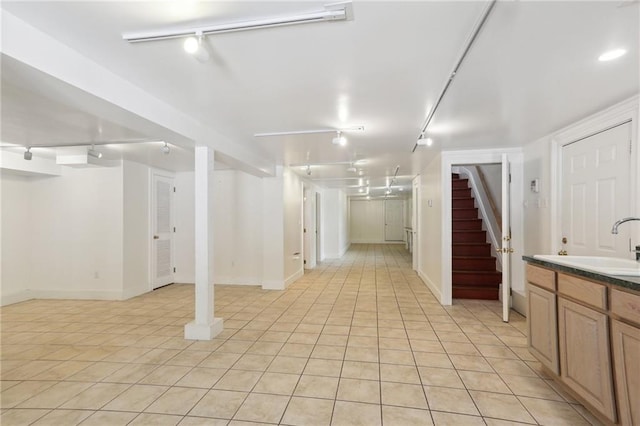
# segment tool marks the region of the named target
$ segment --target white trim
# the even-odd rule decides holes
[[[511,299],[511,308],[516,311],[522,315],[526,317],[527,315],[527,298],[525,294],[512,290]]]
[[[640,159],[638,140],[639,96],[637,95],[631,98],[610,107],[555,132],[550,135],[551,142],[550,199],[551,251],[555,252],[561,249],[562,226],[561,219],[561,202],[562,196],[560,188],[562,172],[562,148],[570,143],[623,123],[631,120],[631,135],[632,151],[630,169],[630,207],[636,210],[629,213],[636,216],[640,211],[640,198],[637,193],[639,188],[638,179],[639,179],[638,170]]]
[[[35,298],[32,292],[28,290],[24,290],[19,292],[8,294],[2,294],[0,297],[0,306],[4,306],[22,302]]]
[[[470,150],[442,152],[442,164],[441,173],[443,197],[442,198],[442,238],[441,242],[442,260],[442,296],[439,302],[443,305],[452,305],[452,232],[451,219],[452,215],[451,210],[452,203],[451,198],[451,174],[453,165],[498,163],[502,163],[502,154],[521,154],[522,148],[505,148],[503,149]]]
[[[422,271],[418,270],[417,273],[420,278],[438,301],[442,299],[442,294],[440,290]]]
[[[149,242],[148,251],[148,276],[147,291],[153,291],[154,289],[163,286],[154,287],[154,280],[155,272],[153,268],[154,263],[153,258],[153,241],[155,219],[153,217],[154,213],[153,208],[153,204],[155,200],[154,183],[155,176],[159,176],[171,180],[170,203],[170,233],[171,255],[171,267],[172,271],[175,267],[175,232],[172,231],[175,226],[176,207],[175,204],[175,194],[172,188],[176,188],[175,177],[175,173],[165,170],[153,167],[149,167],[148,210],[149,225],[147,238]],[[176,282],[176,274],[172,272],[172,282]]]
[[[284,290],[285,288],[285,284],[283,280],[265,280],[267,281],[263,281],[261,286],[263,290]]]
[[[213,278],[216,285],[232,285],[255,286],[260,286],[261,284],[260,279],[255,277],[239,277],[223,276]]]

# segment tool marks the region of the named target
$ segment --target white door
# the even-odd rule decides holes
[[[385,200],[385,241],[404,241],[404,220],[403,212],[404,202],[401,200]]]
[[[173,282],[173,233],[172,202],[174,187],[172,178],[154,173],[152,176],[151,207],[151,219],[152,241],[151,254],[152,288],[157,288],[169,284]]]
[[[569,144],[562,147],[562,169],[561,196],[562,204],[561,225],[562,247],[569,255],[595,255],[617,257],[629,257],[628,240],[630,236],[630,227],[625,228],[621,227],[619,235],[613,235],[610,230],[615,221],[631,214],[629,189],[631,124],[628,122],[615,127]]]
[[[510,206],[510,167],[507,154],[502,154],[502,233],[502,247],[501,251],[502,261],[502,292],[501,296],[503,311],[503,322],[509,322],[511,282],[510,268],[511,254],[513,250],[511,246]]]

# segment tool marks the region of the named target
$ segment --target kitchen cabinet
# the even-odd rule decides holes
[[[640,426],[640,293],[639,280],[634,278],[627,280],[618,277],[601,275],[547,262],[535,262],[534,258],[524,258],[531,263],[526,264],[527,293],[527,319],[529,350],[543,366],[546,372],[567,389],[571,394],[604,423],[626,426]]]
[[[615,421],[616,417],[609,345],[608,320],[607,315],[559,296],[558,303],[559,348],[561,363],[560,368],[562,381],[570,388],[611,421]]]
[[[559,374],[557,322],[556,295],[550,291],[529,283],[527,290],[528,318],[528,337],[529,349],[544,366],[555,373]]]

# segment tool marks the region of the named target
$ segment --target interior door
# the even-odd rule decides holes
[[[503,321],[508,323],[509,319],[511,286],[511,275],[510,271],[511,267],[511,253],[513,253],[511,246],[510,208],[510,167],[507,154],[502,154],[502,246],[501,250],[502,262],[502,292],[501,296],[503,311]]]
[[[404,241],[404,219],[403,214],[404,202],[401,200],[385,200],[385,241]]]
[[[151,245],[152,287],[154,289],[174,282],[173,273],[173,220],[172,216],[173,178],[154,173],[152,176],[151,219],[152,241]]]
[[[413,189],[412,200],[413,204],[412,215],[413,247],[413,256],[412,260],[413,270],[419,271],[418,260],[419,262],[419,251],[420,245],[418,229],[419,223],[420,194],[420,187],[417,180],[413,184]]]
[[[562,249],[571,255],[595,255],[617,257],[629,257],[628,243],[631,227],[621,227],[618,235],[612,235],[610,231],[614,221],[631,214],[629,186],[631,157],[629,153],[631,136],[631,123],[627,122],[562,147],[561,217]]]

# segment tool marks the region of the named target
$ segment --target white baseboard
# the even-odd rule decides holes
[[[345,256],[343,255],[349,250],[351,243],[350,241],[348,244],[341,249],[339,257]]]
[[[418,275],[426,285],[427,287],[436,298],[438,302],[442,304],[442,296],[441,289],[436,286],[429,278],[429,277],[420,270],[418,270]]]
[[[300,278],[304,275],[304,270],[305,269],[301,268],[289,277],[284,281],[284,287],[286,288],[291,284]]]
[[[268,280],[262,282],[262,289],[267,290],[283,290],[285,289],[285,285],[284,280]]]
[[[403,241],[387,241],[383,240],[359,239],[352,239],[350,244],[400,244],[404,245],[407,243]]]
[[[224,276],[214,277],[214,281],[216,285],[236,285],[257,286],[261,285],[259,278],[247,277],[238,277]]]
[[[29,300],[34,298],[33,294],[30,291],[26,290],[10,294],[2,294],[0,297],[0,306],[4,306],[13,304]]]
[[[115,290],[110,291],[98,290],[53,290],[31,289],[8,295],[2,295],[2,305],[16,303],[31,299],[67,299],[90,300],[123,300],[124,292]]]
[[[522,315],[526,317],[527,313],[527,302],[526,295],[520,292],[512,291],[512,308],[516,311]]]

